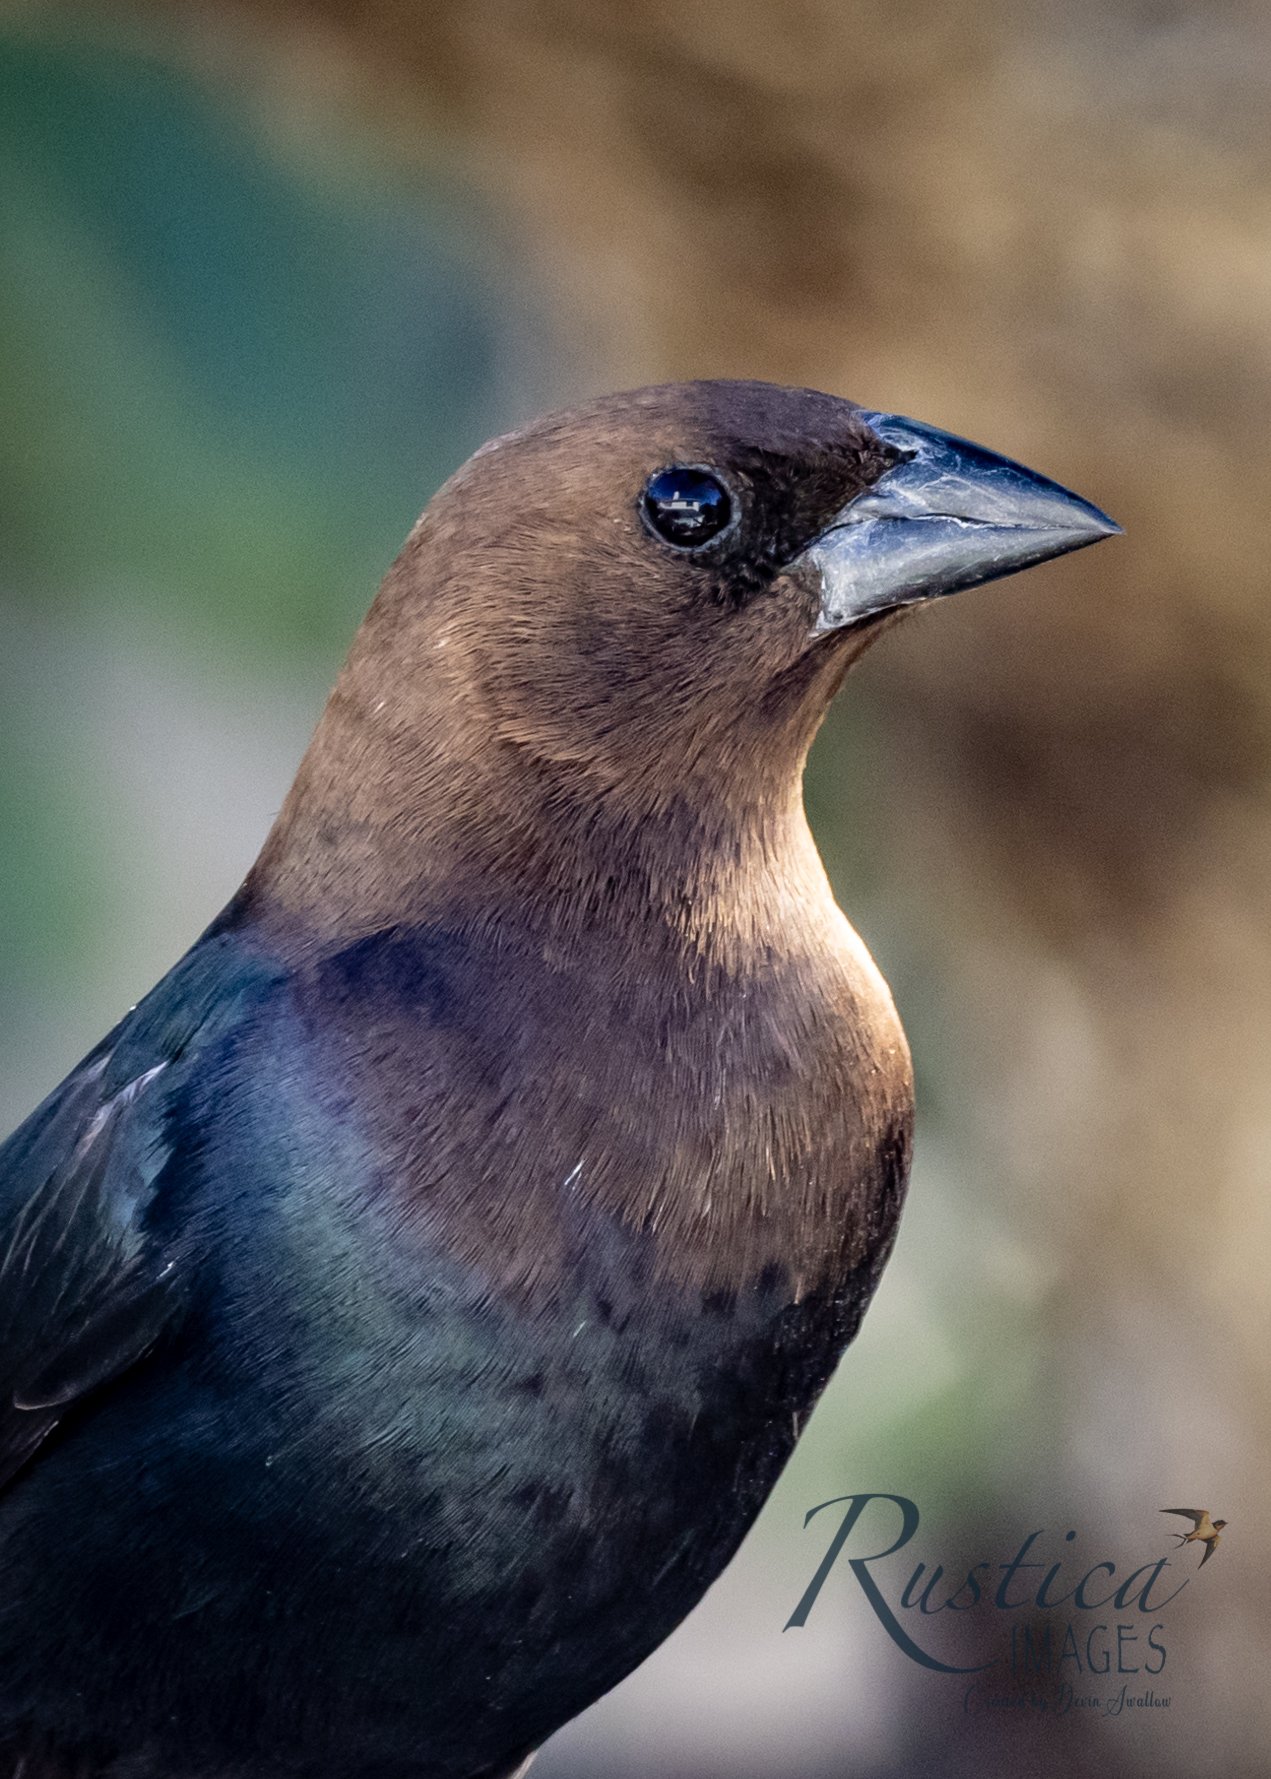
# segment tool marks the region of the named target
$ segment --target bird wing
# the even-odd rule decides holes
[[[211,1039],[223,1038],[242,1010],[244,975],[223,945],[202,945],[194,950],[0,1148],[0,1491],[4,1490],[71,1407],[144,1358],[184,1304],[190,1263],[180,1244],[179,1219],[166,1218],[167,1236],[156,1232],[155,1203],[168,1195],[169,1170],[190,1142],[181,1107]]]
[[[1163,1509],[1159,1511],[1187,1518],[1192,1521],[1195,1526],[1199,1526],[1205,1516],[1206,1510],[1199,1510],[1181,1507]]]
[[[1204,1567],[1206,1563],[1214,1552],[1220,1540],[1220,1535],[1216,1533],[1206,1541],[1204,1553],[1197,1568]]]

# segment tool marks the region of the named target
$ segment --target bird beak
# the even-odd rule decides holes
[[[1120,533],[1122,528],[1097,508],[1051,480],[981,446],[910,419],[863,411],[861,416],[881,439],[905,454],[874,485],[847,505],[799,559],[820,577],[820,607],[814,634],[824,634],[886,611],[960,591]]]

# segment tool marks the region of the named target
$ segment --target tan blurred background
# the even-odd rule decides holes
[[[978,437],[1076,486],[1124,523],[1126,539],[930,611],[887,639],[852,682],[815,754],[808,803],[841,897],[891,978],[916,1051],[923,1109],[918,1164],[898,1251],[867,1324],[742,1557],[698,1613],[642,1671],[548,1748],[535,1779],[963,1774],[1253,1775],[1271,1772],[1271,1526],[1271,563],[1271,10],[1250,0],[857,5],[841,0],[436,0],[238,0],[9,4],[0,10],[0,1107],[14,1122],[218,909],[253,856],[373,584],[432,487],[488,431],[581,390],[717,373],[810,383]],[[1132,1722],[961,1715],[959,1686],[906,1663],[840,1576],[803,1632],[780,1632],[825,1544],[801,1516],[829,1494],[896,1489],[922,1504],[924,1555],[1005,1556],[1032,1527],[1080,1527],[1083,1550],[1144,1562],[1166,1552],[1159,1507],[1192,1500],[1230,1519],[1222,1549],[1169,1616],[1169,1708]]]

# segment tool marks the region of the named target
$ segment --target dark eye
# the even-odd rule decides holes
[[[690,549],[712,540],[729,524],[733,504],[726,489],[718,479],[707,471],[693,468],[673,467],[658,472],[649,481],[643,497],[645,514],[651,526],[666,542],[683,549]]]

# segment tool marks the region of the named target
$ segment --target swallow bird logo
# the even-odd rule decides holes
[[[1203,1567],[1215,1551],[1220,1541],[1220,1533],[1227,1523],[1225,1519],[1212,1520],[1208,1511],[1196,1509],[1179,1507],[1159,1510],[1164,1513],[1173,1514],[1189,1519],[1194,1527],[1189,1533],[1174,1533],[1180,1547],[1191,1542],[1201,1542],[1206,1546],[1199,1567]]]

